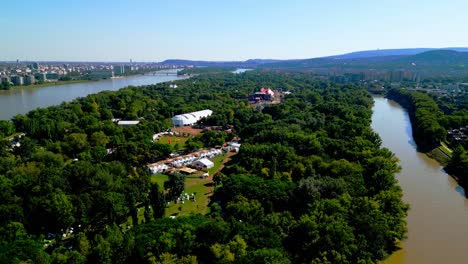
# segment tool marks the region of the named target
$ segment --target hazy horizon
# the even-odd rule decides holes
[[[421,47],[413,47],[393,49],[386,49],[364,50],[358,50],[352,51],[345,53],[334,54],[330,54],[318,57],[302,58],[289,58],[285,59],[269,58],[250,58],[243,60],[237,60],[240,62],[248,60],[300,60],[317,58],[333,56],[338,56],[352,53],[372,51],[377,51],[405,49],[450,49],[461,48],[468,49],[468,45],[467,47]],[[68,60],[19,60],[19,62],[35,62],[60,63],[64,62],[75,63],[128,63],[130,60],[124,61],[115,61],[111,60],[107,61],[93,60],[74,60],[76,61]],[[219,62],[238,62],[233,60],[215,60],[197,59],[175,58],[167,58],[160,61],[138,61],[132,60],[132,63],[149,63],[147,64],[156,63],[160,63],[169,60],[179,60],[196,61]],[[0,60],[0,62],[9,63],[15,63],[17,60]]]
[[[125,62],[131,60],[141,62],[155,62],[174,59],[218,61],[241,61],[249,59],[302,59],[335,55],[364,50],[430,47],[437,48],[467,46],[468,35],[460,33],[468,20],[461,11],[468,10],[468,2],[459,0],[439,1],[432,0],[424,1],[418,0],[409,2],[401,0],[381,1],[360,0],[351,2],[339,0],[316,3],[304,0],[280,1],[216,1],[212,0],[198,1],[139,0],[130,2],[105,0],[97,1],[86,0],[73,2],[39,1],[22,0],[3,3],[1,23],[4,27],[3,39],[7,40],[0,43],[0,61],[54,61]]]

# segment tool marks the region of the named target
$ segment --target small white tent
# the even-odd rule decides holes
[[[202,158],[192,163],[193,166],[205,169],[209,169],[213,167],[214,165],[214,163],[208,159],[206,158]]]

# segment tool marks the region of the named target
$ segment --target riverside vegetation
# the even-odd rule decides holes
[[[439,98],[423,92],[411,91],[400,89],[392,89],[387,93],[387,97],[396,101],[408,110],[410,117],[415,140],[419,148],[423,151],[428,151],[439,146],[445,141],[448,145],[447,138],[447,130],[460,128],[468,125],[468,111],[466,107],[468,96],[463,96],[457,100],[449,98]],[[450,174],[456,177],[462,186],[468,187],[468,180],[467,176],[468,166],[468,153],[465,149],[466,145],[460,144],[453,144],[454,149],[445,165],[444,169]]]
[[[399,171],[398,160],[388,149],[382,148],[380,138],[370,127],[373,100],[366,90],[352,84],[345,85],[316,80],[312,75],[264,73],[254,71],[240,74],[203,75],[177,82],[178,89],[170,89],[164,84],[125,88],[115,92],[102,92],[56,106],[35,110],[0,123],[1,138],[20,132],[26,133],[18,147],[12,147],[10,141],[1,140],[0,157],[0,262],[5,263],[330,263],[375,263],[395,250],[399,241],[405,238],[407,205],[401,201],[402,192],[393,175]],[[173,151],[171,145],[152,142],[152,134],[169,129],[171,115],[211,108],[215,114],[201,122],[207,125],[225,126],[232,125],[243,143],[239,153],[214,178],[215,190],[208,213],[172,219],[163,217],[167,200],[183,190],[180,177],[175,176],[162,186],[152,183],[147,164],[164,158]],[[246,98],[261,86],[291,91],[282,104],[265,106],[261,112],[249,105]],[[195,148],[218,143],[228,136],[213,135],[214,141],[195,137],[184,145]],[[111,118],[139,119],[141,124],[131,127],[118,127]],[[145,216],[141,219],[138,213],[142,209]]]

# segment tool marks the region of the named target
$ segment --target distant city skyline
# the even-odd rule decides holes
[[[0,22],[3,27],[0,45],[0,61],[106,61],[127,62],[131,60],[141,62],[155,62],[170,59],[237,61],[252,59],[301,59],[334,55],[363,50],[410,48],[435,48],[468,46],[468,36],[466,29],[468,18],[463,12],[468,9],[468,0],[449,0],[445,1],[427,0],[406,1],[402,0],[358,0],[354,1],[338,0],[322,1],[292,0],[288,1],[264,0],[253,1],[243,0],[234,1],[196,0],[179,1],[159,0],[112,1],[108,0],[57,1],[47,0],[41,1],[19,0],[2,2]]]

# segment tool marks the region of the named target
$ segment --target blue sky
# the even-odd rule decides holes
[[[131,58],[135,61],[159,61],[171,58],[210,60],[243,60],[253,58],[273,58],[278,59],[307,58],[345,53],[357,50],[420,47],[441,47],[468,46],[468,1],[463,0],[317,0],[132,0],[16,0],[3,2],[0,6],[0,23],[2,30],[0,41],[0,60],[57,60],[80,61],[127,61]]]

